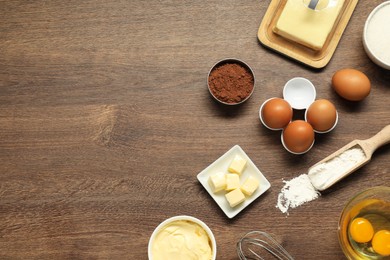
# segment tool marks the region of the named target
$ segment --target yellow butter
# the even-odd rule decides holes
[[[228,168],[228,171],[232,173],[236,173],[240,175],[242,175],[241,174],[245,168],[247,162],[246,161],[246,160],[239,155],[236,155],[233,160],[230,164]]]
[[[246,180],[241,187],[241,190],[245,195],[250,196],[254,193],[254,192],[259,186],[259,182],[255,177],[251,176],[249,176]]]
[[[240,182],[239,175],[234,173],[230,173],[232,174],[226,174],[226,186],[225,190],[229,191],[240,187]]]
[[[235,189],[226,194],[225,195],[226,198],[228,202],[231,207],[234,207],[241,203],[245,200],[245,196],[242,192],[241,189],[237,188],[238,189]]]
[[[208,182],[210,187],[214,193],[225,189],[226,187],[226,180],[225,173],[222,172],[218,172],[210,176]]]
[[[282,11],[274,29],[274,32],[285,38],[299,43],[315,50],[321,50],[323,47],[334,25],[341,10],[345,0],[320,0],[317,6],[319,10],[313,10],[307,7],[309,0],[287,0],[286,4]]]

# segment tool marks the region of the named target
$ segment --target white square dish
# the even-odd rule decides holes
[[[229,150],[197,175],[198,180],[226,215],[228,218],[232,218],[235,216],[271,187],[271,185],[269,182],[252,161],[239,145],[235,145]],[[247,161],[247,165],[240,177],[241,184],[245,181],[247,177],[252,176],[256,178],[259,182],[259,186],[255,192],[249,197],[246,197],[245,201],[232,209],[229,204],[225,197],[226,191],[220,191],[216,193],[213,193],[208,182],[210,175],[219,172],[223,172],[228,173],[228,168],[235,155],[239,155]]]

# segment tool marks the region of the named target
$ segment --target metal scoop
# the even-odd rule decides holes
[[[368,139],[364,140],[355,140],[346,145],[324,159],[317,163],[313,166],[309,168],[308,175],[313,185],[317,190],[321,191],[326,189],[366,164],[371,160],[372,155],[376,149],[390,142],[390,125],[388,125],[382,129],[382,130],[372,137]],[[361,149],[364,154],[361,160],[349,165],[344,171],[340,170],[344,168],[342,168],[333,170],[335,172],[324,170],[321,173],[321,167],[327,163],[331,163],[340,158],[348,151],[355,148]]]

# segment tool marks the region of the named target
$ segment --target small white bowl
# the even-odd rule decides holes
[[[390,22],[390,1],[386,1],[377,6],[370,14],[366,20],[363,32],[363,45],[366,52],[370,59],[376,64],[381,67],[385,69],[390,70],[390,55],[388,51],[390,44],[390,32],[388,29]],[[382,48],[382,51],[378,49],[378,48]]]
[[[156,227],[149,240],[148,247],[148,258],[149,260],[153,260],[152,250],[152,246],[155,238],[158,233],[168,224],[177,221],[191,221],[197,224],[203,228],[206,232],[208,235],[211,242],[212,258],[212,260],[215,260],[216,258],[217,249],[216,242],[215,238],[210,228],[202,221],[192,216],[180,215],[181,216],[176,216],[169,218],[162,222]]]
[[[296,77],[289,80],[285,85],[283,91],[283,98],[290,103],[291,107],[298,110],[307,109],[310,105],[310,104],[314,102],[316,95],[316,91],[314,86],[308,79],[300,77]]]

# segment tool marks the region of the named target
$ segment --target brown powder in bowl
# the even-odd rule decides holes
[[[238,63],[223,63],[222,65],[218,65],[214,68],[211,71],[208,78],[208,83],[210,91],[216,99],[222,102],[230,104],[236,104],[241,102],[248,98],[252,92],[254,87],[254,77],[250,69],[245,67]]]

